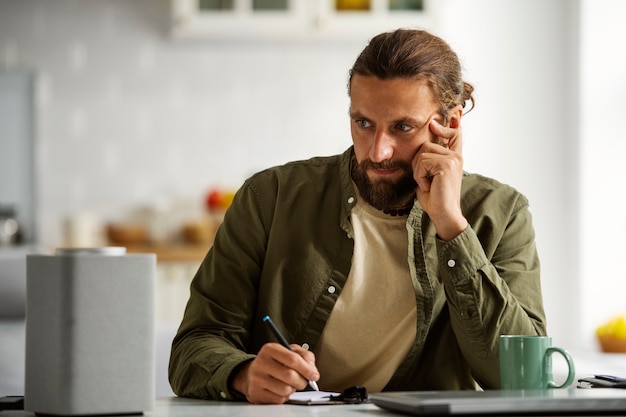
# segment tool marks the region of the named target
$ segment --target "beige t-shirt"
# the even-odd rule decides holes
[[[340,392],[353,385],[364,385],[370,393],[381,392],[414,343],[417,319],[415,296],[408,265],[408,239],[406,225],[406,216],[396,217],[386,215],[363,202],[360,198],[351,215],[355,244],[352,265],[347,281],[332,311],[321,338],[316,362],[321,375],[319,383],[321,389]]]

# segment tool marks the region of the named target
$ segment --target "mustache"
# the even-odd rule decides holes
[[[382,170],[395,169],[401,169],[405,171],[411,172],[412,168],[411,164],[403,161],[386,160],[379,162],[374,162],[370,159],[365,159],[358,164],[360,169],[364,170],[371,169],[378,169]]]

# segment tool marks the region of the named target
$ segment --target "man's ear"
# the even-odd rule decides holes
[[[447,114],[449,123],[449,127],[454,128],[460,128],[461,124],[461,120],[463,113],[463,107],[460,105],[458,105],[449,110]]]

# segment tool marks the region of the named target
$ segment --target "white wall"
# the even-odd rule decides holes
[[[626,273],[621,265],[626,253],[626,241],[623,237],[626,230],[624,183],[626,177],[624,155],[626,151],[626,134],[621,124],[626,113],[626,55],[624,51],[626,2],[615,0],[583,0],[581,4],[580,93],[579,125],[582,139],[579,158],[580,172],[580,254],[582,307],[581,328],[584,333],[618,313],[626,314]]]
[[[577,1],[561,0],[536,0],[520,2],[484,0],[468,2],[460,0],[445,0],[448,12],[440,32],[458,52],[466,71],[466,77],[476,88],[476,108],[463,119],[466,169],[495,177],[516,187],[529,198],[537,235],[537,243],[542,263],[542,279],[549,332],[557,344],[573,349],[579,348],[580,332],[577,325],[577,309],[568,309],[565,300],[570,300],[576,305],[579,298],[576,247],[578,215],[576,185],[578,144],[576,120],[571,114],[576,108]]]
[[[626,314],[626,280],[619,263],[626,251],[626,243],[620,238],[626,229],[626,220],[622,214],[624,173],[622,156],[626,148],[626,137],[619,123],[626,109],[626,56],[624,52],[626,3],[619,0],[560,0],[515,2],[446,0],[449,8],[457,10],[449,19],[444,19],[443,33],[457,49],[465,64],[469,78],[475,82],[479,99],[477,110],[465,119],[467,169],[483,172],[515,185],[530,198],[542,263],[544,294],[550,332],[557,343],[575,350],[594,350],[598,348],[594,333],[596,327],[618,314]]]
[[[198,201],[211,185],[238,186],[252,171],[290,160],[340,152],[350,144],[347,120],[346,72],[365,42],[308,43],[290,42],[175,42],[168,38],[168,0],[21,0],[0,0],[0,68],[20,68],[36,71],[39,79],[38,116],[40,235],[43,243],[54,247],[62,243],[62,220],[86,210],[106,219],[121,217],[136,207],[174,198]],[[619,200],[601,203],[608,192],[614,194],[619,182],[620,128],[613,122],[624,105],[623,63],[615,65],[624,34],[619,18],[626,15],[620,0],[530,0],[521,2],[493,0],[435,0],[440,10],[437,31],[449,41],[462,59],[468,80],[476,86],[477,108],[464,119],[466,168],[509,182],[529,197],[537,231],[537,240],[542,260],[544,294],[550,332],[557,343],[570,348],[593,348],[593,328],[606,316],[622,307],[619,295],[625,288],[617,264],[623,244],[617,237],[626,225],[619,215]],[[578,107],[580,89],[584,102]]]

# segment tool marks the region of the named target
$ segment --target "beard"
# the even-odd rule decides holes
[[[404,208],[412,204],[415,195],[417,184],[413,177],[412,166],[408,163],[401,161],[397,161],[387,160],[379,163],[375,163],[369,159],[365,159],[361,163],[357,163],[355,155],[352,156],[352,163],[351,176],[362,198],[369,204],[379,210],[388,210]],[[371,180],[367,174],[367,169],[399,169],[403,172],[400,178],[393,181],[382,178]]]

